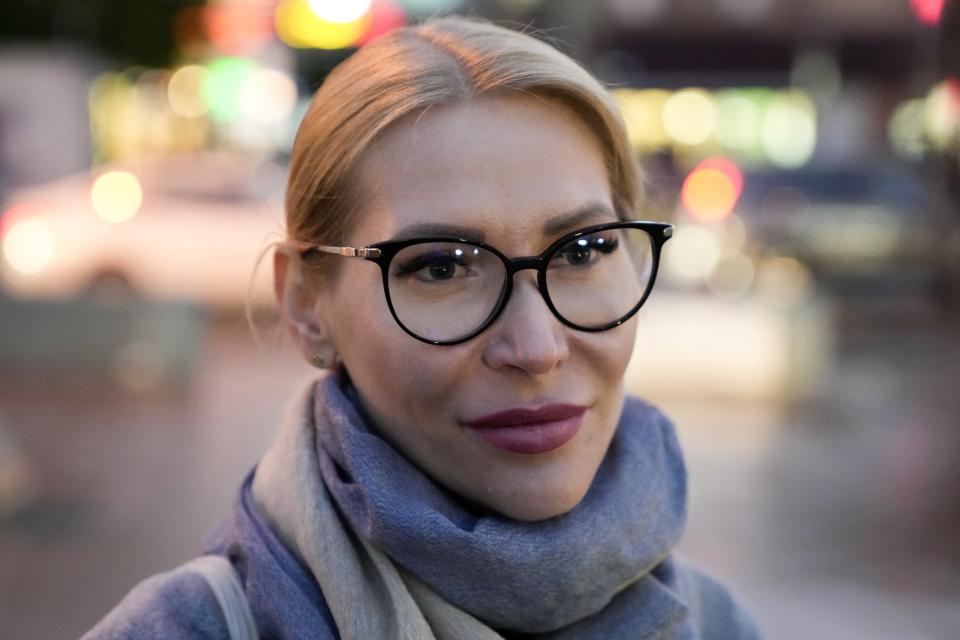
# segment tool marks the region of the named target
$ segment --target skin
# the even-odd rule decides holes
[[[565,513],[575,507],[585,495],[610,444],[623,403],[623,375],[634,345],[636,318],[607,332],[587,333],[565,327],[551,313],[537,290],[533,270],[517,274],[511,299],[498,320],[477,338],[455,346],[434,346],[417,341],[404,333],[389,314],[378,266],[358,259],[343,265],[335,284],[319,293],[308,321],[298,332],[305,352],[323,348],[338,353],[379,433],[435,480],[482,510],[491,510],[518,520],[537,521]],[[360,168],[368,205],[349,238],[350,246],[359,247],[404,235],[411,225],[440,223],[468,227],[509,256],[535,255],[560,236],[587,225],[615,220],[607,171],[596,138],[574,114],[562,106],[532,97],[481,98],[464,104],[432,108],[391,128],[365,155]],[[580,432],[562,447],[542,454],[528,455],[503,451],[484,441],[462,423],[492,413],[517,407],[534,408],[559,401],[587,406]],[[544,224],[562,222],[567,218],[564,228],[545,233]],[[569,213],[586,208],[594,210],[571,221]],[[282,257],[278,264],[281,281],[286,268]]]

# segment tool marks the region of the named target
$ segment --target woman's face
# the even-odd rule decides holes
[[[583,498],[611,441],[623,402],[622,377],[634,344],[635,320],[603,333],[580,332],[562,325],[548,309],[536,286],[536,271],[524,270],[515,275],[513,295],[495,323],[474,339],[452,346],[433,346],[410,337],[394,322],[384,297],[380,268],[368,261],[352,260],[342,265],[336,283],[318,298],[317,312],[379,433],[435,480],[475,504],[519,520],[538,520],[568,512]],[[348,242],[357,247],[395,238],[438,234],[477,237],[512,257],[538,254],[560,236],[587,225],[616,220],[603,158],[595,138],[579,119],[560,105],[532,97],[498,97],[430,109],[393,127],[364,157],[360,170],[366,206]],[[547,408],[531,420],[551,423],[527,428],[527,435],[490,438],[467,424],[507,410]],[[504,424],[503,414],[489,419],[487,426]]]

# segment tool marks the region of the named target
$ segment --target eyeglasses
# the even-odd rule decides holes
[[[672,236],[673,228],[670,224],[644,221],[623,221],[586,227],[559,238],[537,256],[510,258],[491,245],[461,238],[432,237],[380,242],[363,248],[304,244],[296,245],[301,257],[316,252],[368,259],[380,266],[386,300],[394,319],[403,330],[416,339],[433,345],[454,345],[476,337],[496,320],[510,299],[514,273],[529,269],[537,271],[537,286],[547,306],[561,323],[579,331],[596,332],[608,330],[626,322],[643,304],[654,286],[662,245]]]

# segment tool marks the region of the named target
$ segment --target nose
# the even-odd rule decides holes
[[[550,371],[568,359],[569,355],[565,329],[548,308],[535,282],[535,277],[517,276],[512,294],[499,318],[488,330],[490,337],[484,349],[484,362],[493,369],[513,369],[533,375],[541,375]]]

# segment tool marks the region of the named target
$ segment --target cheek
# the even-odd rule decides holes
[[[418,424],[433,424],[450,412],[451,401],[465,376],[468,364],[473,356],[469,346],[439,347],[420,342],[407,334],[396,324],[387,306],[378,271],[375,278],[353,274],[345,279],[337,289],[337,309],[345,310],[330,322],[335,345],[354,384],[383,428],[406,428]]]
[[[608,331],[592,334],[579,334],[579,343],[577,349],[584,359],[589,372],[602,387],[611,391],[618,390],[624,374],[633,352],[637,330],[637,315],[624,324]]]
[[[596,391],[597,427],[591,434],[592,446],[599,446],[605,450],[619,420],[624,398],[624,374],[632,354],[636,335],[637,324],[635,318],[617,328],[597,334],[588,334],[582,339],[586,344],[580,349],[583,359],[583,370],[579,372],[581,378],[590,379]],[[599,457],[595,462],[599,465]]]

